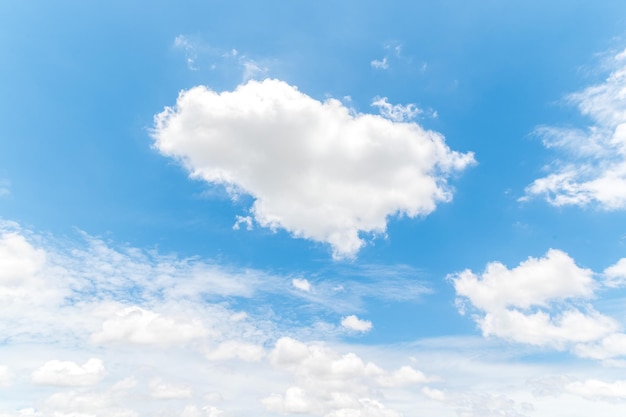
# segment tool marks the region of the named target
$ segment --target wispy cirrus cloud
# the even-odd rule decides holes
[[[234,48],[226,49],[213,46],[207,43],[199,37],[180,34],[174,38],[173,44],[174,48],[180,51],[184,54],[188,69],[192,71],[200,71],[205,70],[214,71],[218,70],[235,71],[241,74],[241,80],[246,81],[259,78],[264,78],[269,71],[267,60],[259,59],[254,59]]]
[[[579,92],[567,96],[566,101],[578,107],[581,114],[590,120],[590,124],[584,127],[572,128],[553,126],[541,126],[535,130],[535,134],[541,138],[545,147],[558,151],[558,159],[546,168],[549,174],[534,181],[525,189],[526,195],[519,200],[526,201],[533,197],[543,197],[551,204],[557,206],[575,205],[580,206],[594,205],[607,210],[622,210],[626,208],[626,96],[626,53],[622,52],[614,55],[610,61],[611,72],[603,82],[588,87]]]

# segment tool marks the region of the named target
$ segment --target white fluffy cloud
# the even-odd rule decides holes
[[[422,393],[427,397],[433,400],[438,401],[445,401],[446,397],[445,393],[443,391],[436,389],[428,387],[423,387],[422,389]]]
[[[182,320],[164,316],[151,311],[134,306],[125,308],[117,312],[113,318],[108,319],[103,322],[101,331],[93,334],[92,339],[95,343],[122,342],[144,345],[160,345],[164,346],[175,345],[182,345],[194,339],[201,338],[207,335],[207,331],[199,320]]]
[[[522,200],[538,195],[543,196],[553,205],[578,205],[582,206],[595,203],[607,210],[626,209],[626,56],[623,52],[614,56],[611,64],[613,71],[604,82],[589,87],[568,97],[568,101],[577,105],[581,113],[592,121],[591,125],[582,129],[575,129],[543,126],[535,132],[542,138],[545,146],[561,150],[564,158],[548,168],[552,171],[548,176],[536,180],[526,188],[526,195]]]
[[[571,383],[566,386],[566,391],[575,394],[588,398],[595,399],[626,399],[626,381],[622,380],[610,383],[594,379],[590,379],[583,382],[577,382]]]
[[[274,394],[262,400],[263,405],[270,411],[275,411],[283,413],[310,413],[314,411],[314,406],[308,398],[306,393],[301,387],[293,386],[286,390],[284,395]]]
[[[72,390],[70,391],[58,392],[47,398],[43,405],[42,413],[32,410],[33,414],[29,414],[27,409],[25,416],[83,417],[93,417],[103,415],[113,417],[139,417],[137,412],[119,405],[118,402],[121,400],[116,393],[110,391],[98,392],[85,392],[82,390]]]
[[[1,365],[0,366],[0,387],[5,387],[10,385],[12,381],[13,377],[13,374],[7,366]]]
[[[0,284],[4,288],[21,284],[23,280],[29,279],[36,273],[40,271],[44,264],[46,259],[45,252],[32,246],[22,235],[16,232],[5,232],[0,237]]]
[[[615,264],[605,269],[604,272],[605,279],[604,284],[609,287],[614,288],[618,287],[622,287],[626,285],[626,258],[622,258]]]
[[[594,283],[592,270],[579,268],[571,257],[562,251],[550,249],[543,258],[530,258],[522,263],[517,267],[510,270],[504,265],[498,262],[489,263],[480,277],[467,270],[453,276],[454,285],[458,295],[469,298],[477,308],[488,311],[509,307],[529,308],[534,305],[545,306],[548,301],[577,297],[588,298],[593,294]]]
[[[199,408],[193,405],[188,405],[183,411],[180,417],[219,417],[223,415],[223,411],[213,406],[206,406]]]
[[[149,384],[150,394],[153,398],[169,400],[167,399],[179,399],[190,398],[194,392],[190,386],[175,384],[168,383],[164,381],[160,378],[153,378]]]
[[[361,332],[367,332],[371,330],[373,326],[371,321],[364,320],[360,319],[355,315],[348,315],[350,316],[343,317],[341,321],[341,325],[345,328],[351,330]]]
[[[568,304],[568,300],[592,298],[595,284],[592,271],[578,267],[572,258],[562,251],[550,249],[542,259],[530,258],[511,270],[499,262],[489,263],[483,273],[479,276],[468,270],[450,276],[459,297],[459,305],[463,313],[465,300],[482,313],[474,316],[485,336],[492,335],[524,343],[536,345],[550,345],[563,346],[567,343],[576,342],[589,342],[598,340],[618,330],[618,325],[614,320],[595,311],[589,305],[584,313],[572,305]]]
[[[32,373],[32,381],[36,384],[42,385],[65,386],[89,386],[97,384],[104,377],[105,369],[102,360],[95,358],[91,358],[81,366],[71,361],[67,361],[51,360]]]
[[[199,178],[213,184],[223,184],[232,194],[247,193],[256,199],[249,212],[259,226],[284,229],[296,236],[330,244],[336,257],[354,256],[364,243],[359,233],[385,233],[388,216],[401,215],[412,217],[430,214],[439,202],[451,201],[452,192],[447,183],[448,176],[474,163],[473,155],[451,151],[440,134],[425,130],[415,123],[400,123],[377,115],[363,114],[355,115],[338,100],[316,101],[285,82],[267,79],[261,82],[251,81],[230,92],[217,93],[205,87],[196,87],[180,93],[175,107],[167,109],[155,117],[154,144],[161,153],[179,160],[194,178]]]
[[[292,279],[292,285],[296,288],[302,291],[309,292],[311,291],[311,285],[309,281],[305,279],[299,278],[294,278],[296,279]]]
[[[613,333],[603,338],[599,341],[595,343],[580,344],[575,347],[575,353],[580,356],[593,359],[604,360],[613,358],[626,356],[626,334],[620,333]]]
[[[217,361],[221,360],[238,359],[249,362],[259,361],[265,354],[265,352],[262,346],[252,344],[238,341],[231,341],[233,340],[223,342],[214,349],[210,351],[206,354],[207,359]]]
[[[427,383],[429,379],[420,371],[416,370],[410,366],[404,366],[388,375],[384,375],[378,378],[379,385],[390,387],[404,386],[405,385]]]

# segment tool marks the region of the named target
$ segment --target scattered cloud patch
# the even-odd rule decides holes
[[[528,413],[533,411],[534,407],[530,404],[525,402],[519,403],[505,395],[496,395],[488,393],[476,393],[460,396],[451,401],[457,405],[457,415],[461,417],[517,417],[525,417],[529,415]]]
[[[269,70],[266,65],[241,53],[235,48],[227,49],[211,46],[201,39],[195,36],[191,36],[180,34],[174,38],[173,46],[184,53],[186,62],[188,69],[192,71],[209,70],[214,71],[219,70],[223,70],[229,73],[234,71],[241,73],[241,77],[243,81],[265,77]]]
[[[243,82],[254,79],[263,78],[268,74],[268,68],[254,60],[242,57],[240,62],[243,67]]]
[[[626,60],[623,52],[614,56],[611,62],[612,72],[603,82],[568,96],[566,101],[577,106],[581,114],[589,118],[591,122],[589,126],[582,128],[570,128],[547,126],[538,127],[535,133],[542,138],[545,147],[557,150],[561,153],[561,158],[547,168],[551,172],[547,176],[536,180],[526,188],[526,195],[520,200],[524,201],[536,196],[542,196],[551,204],[557,206],[571,205],[584,206],[593,204],[607,210],[623,210],[626,206],[626,101],[624,95],[626,88]]]
[[[206,354],[207,359],[214,361],[218,361],[234,359],[239,359],[248,362],[253,362],[261,360],[265,354],[264,347],[248,343],[230,340],[223,342],[213,350],[212,350]]]
[[[141,345],[159,345],[163,346],[182,345],[194,339],[201,338],[207,335],[207,331],[199,320],[182,320],[164,316],[151,311],[135,306],[125,308],[116,312],[115,316],[104,321],[101,330],[92,336],[92,342],[100,344],[114,342],[122,342]]]
[[[476,307],[486,311],[490,311],[511,306],[526,309],[533,305],[545,306],[549,301],[576,297],[587,298],[592,297],[594,286],[593,274],[591,270],[578,267],[572,258],[560,250],[550,249],[543,258],[536,258],[530,257],[518,266],[510,270],[504,265],[498,262],[489,263],[483,273],[479,276],[468,270],[462,272],[452,277],[457,294],[469,298]]]
[[[373,327],[371,321],[363,320],[359,319],[356,315],[348,315],[350,316],[343,317],[341,321],[341,325],[345,328],[353,331],[362,332],[369,332]]]
[[[199,408],[194,405],[188,405],[183,411],[180,417],[218,417],[223,416],[224,412],[218,408],[213,406],[206,406]]]
[[[410,366],[404,366],[389,375],[382,376],[378,378],[379,384],[388,387],[395,387],[416,384],[420,384],[430,381],[421,371],[416,370]]]
[[[5,387],[9,386],[12,382],[14,375],[8,367],[4,365],[0,365],[0,387]]]
[[[360,234],[384,234],[389,217],[400,215],[411,217],[424,216],[434,211],[438,202],[449,202],[452,198],[452,189],[447,182],[449,176],[463,170],[475,162],[472,153],[461,153],[450,150],[439,133],[425,130],[415,123],[401,123],[371,114],[352,114],[340,101],[331,99],[321,103],[282,81],[267,79],[261,82],[250,81],[231,92],[217,93],[205,87],[196,87],[181,93],[175,107],[167,109],[155,117],[154,139],[156,148],[163,154],[179,160],[193,177],[224,186],[232,192],[250,194],[255,200],[250,212],[255,222],[262,227],[288,230],[293,236],[331,244],[335,258],[353,257],[366,242]]]
[[[35,247],[21,234],[17,231],[6,231],[0,235],[0,285],[6,288],[22,286],[44,267],[46,259],[46,255],[44,250]]]
[[[292,279],[292,285],[297,289],[302,291],[309,292],[311,291],[312,287],[309,281],[303,278],[294,278],[296,279]]]
[[[293,386],[286,390],[284,395],[274,394],[262,400],[262,402],[268,411],[271,411],[290,414],[293,413],[309,413],[314,412],[313,406],[306,393],[301,387]]]
[[[193,395],[193,391],[191,387],[183,385],[170,384],[164,381],[160,378],[154,378],[149,382],[150,396],[157,399],[171,400],[172,399],[182,399],[189,398]]]
[[[611,288],[615,288],[622,287],[626,286],[626,258],[622,258],[615,264],[609,267],[604,270],[604,285]]]
[[[613,333],[594,343],[580,344],[575,347],[574,352],[581,357],[589,358],[606,361],[608,359],[626,356],[626,334],[620,333]]]
[[[359,356],[353,353],[342,354],[322,344],[307,344],[288,337],[278,339],[269,356],[271,362],[274,366],[292,372],[296,381],[282,393],[274,393],[262,400],[268,411],[287,413],[305,413],[329,416],[401,416],[398,412],[383,405],[381,391],[390,388],[425,383],[428,379],[423,373],[406,365],[393,372],[386,371],[372,362],[366,362]]]
[[[11,188],[10,190],[11,182],[5,179],[0,179],[0,198],[4,197],[8,197],[11,193]]]
[[[575,382],[571,383],[566,386],[566,391],[573,394],[579,395],[586,398],[595,399],[615,399],[626,400],[626,381],[621,380],[610,383],[594,379],[590,379],[583,382]]]
[[[237,215],[236,217],[236,221],[233,226],[233,230],[239,230],[242,225],[244,225],[248,231],[252,230],[253,228],[253,221],[251,217],[249,216],[243,216]]]
[[[71,361],[65,361],[53,360],[46,363],[34,372],[33,371],[32,378],[33,383],[40,385],[63,386],[73,386],[77,387],[84,386],[91,386],[97,384],[104,377],[105,369],[101,359],[91,358],[81,366]]]
[[[589,305],[582,312],[569,302],[573,300],[582,300],[591,298],[594,293],[595,284],[592,271],[577,266],[572,258],[562,251],[550,249],[543,258],[530,258],[511,270],[499,262],[489,263],[483,273],[478,275],[468,270],[449,276],[453,283],[458,297],[457,301],[461,312],[465,311],[465,300],[480,313],[473,316],[485,336],[491,335],[523,343],[561,347],[573,342],[590,342],[598,340],[616,331],[619,327],[616,321],[597,312]]]
[[[377,107],[381,115],[386,118],[395,122],[406,122],[412,120],[424,111],[418,108],[412,103],[405,106],[398,104],[394,105],[388,102],[387,96],[382,98],[377,98],[372,102],[372,106]]]
[[[428,387],[423,387],[422,389],[422,393],[427,397],[433,400],[438,401],[445,401],[446,397],[444,392],[440,390]]]
[[[372,68],[385,70],[389,68],[389,63],[388,65],[387,57],[385,57],[381,60],[379,60],[375,59],[370,62],[370,64]]]

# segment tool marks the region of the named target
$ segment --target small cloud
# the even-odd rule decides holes
[[[6,387],[10,385],[14,376],[7,366],[0,365],[0,387]]]
[[[547,168],[548,174],[535,180],[525,188],[525,195],[518,200],[524,202],[536,197],[541,197],[554,206],[594,206],[607,210],[626,210],[626,117],[624,95],[626,84],[626,65],[624,61],[625,51],[613,56],[608,64],[612,71],[602,83],[591,85],[581,91],[569,95],[564,98],[566,103],[576,106],[580,115],[584,116],[592,123],[573,127],[561,126],[539,126],[533,133],[541,139],[545,148],[554,150],[558,155]]]
[[[371,67],[375,69],[386,70],[390,67],[390,58],[394,61],[402,60],[403,58],[401,55],[402,49],[402,45],[396,42],[391,42],[384,45],[385,55],[382,59],[375,59],[370,62]]]
[[[381,386],[390,387],[397,387],[427,382],[429,379],[424,374],[424,373],[409,366],[404,366],[390,374],[384,375],[378,378],[378,381]]]
[[[423,387],[422,389],[422,393],[429,398],[436,401],[445,401],[446,397],[445,398],[445,394],[443,391],[427,387]]]
[[[180,385],[169,384],[165,382],[159,378],[154,378],[156,379],[151,380],[149,385],[150,391],[150,396],[157,399],[182,399],[191,397],[193,395],[193,391],[191,387]]]
[[[626,399],[626,381],[622,380],[612,382],[608,382],[592,379],[590,379],[583,382],[575,382],[568,384],[565,388],[566,391],[586,398],[595,399]]]
[[[190,39],[183,35],[177,35],[174,41],[174,47],[183,51],[184,51],[187,65],[190,70],[195,71],[199,69],[195,64],[197,57],[197,49]]]
[[[248,314],[245,312],[239,312],[231,315],[229,319],[234,322],[239,322],[248,318]]]
[[[112,386],[112,390],[115,391],[124,391],[129,390],[136,387],[138,385],[138,381],[133,377],[128,377],[124,379],[119,381]]]
[[[180,320],[165,316],[133,305],[118,312],[104,321],[100,332],[92,334],[92,341],[97,344],[114,343],[126,343],[138,345],[157,345],[161,346],[182,345],[194,339],[201,338],[208,333],[199,320]]]
[[[244,70],[243,75],[243,81],[245,82],[251,80],[251,79],[262,78],[267,75],[268,69],[255,61],[251,59],[248,59],[242,56],[240,62]]]
[[[253,229],[253,225],[252,218],[249,216],[241,216],[237,215],[236,217],[236,221],[232,227],[233,230],[240,230],[241,225],[245,225],[247,230],[249,231]]]
[[[604,270],[604,274],[605,278],[604,285],[611,288],[617,288],[626,286],[626,258],[622,258],[615,264],[609,267]]]
[[[342,326],[347,329],[359,332],[367,332],[371,330],[373,326],[371,321],[363,320],[359,319],[356,315],[351,315],[342,318],[341,323]]]
[[[423,112],[416,105],[411,103],[405,106],[399,104],[393,105],[389,103],[387,97],[380,98],[375,98],[371,106],[377,107],[381,115],[386,118],[395,122],[401,122],[410,121]]]
[[[213,350],[206,354],[206,359],[213,361],[222,361],[234,359],[239,359],[248,362],[252,362],[259,361],[265,354],[265,353],[262,347],[257,345],[231,340],[222,343]]]
[[[385,57],[381,60],[376,60],[376,59],[371,61],[370,64],[373,67],[371,68],[380,69],[386,70],[389,67],[387,57]]]
[[[296,288],[303,291],[308,292],[310,292],[312,287],[309,281],[305,279],[296,278],[292,280],[292,285]]]
[[[90,358],[84,365],[79,365],[71,361],[50,360],[32,374],[32,382],[38,385],[63,386],[89,386],[97,384],[104,376],[105,370],[102,360],[94,358]]]
[[[11,194],[10,189],[10,185],[11,185],[9,181],[5,179],[0,179],[0,198],[9,196]]]

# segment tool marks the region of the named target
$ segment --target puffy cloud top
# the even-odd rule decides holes
[[[91,358],[81,366],[71,361],[66,361],[52,360],[46,363],[32,374],[32,379],[35,384],[43,385],[64,386],[89,386],[97,384],[104,376],[105,370],[103,363],[100,359]]]
[[[470,271],[464,271],[454,277],[454,285],[458,295],[468,297],[476,307],[485,310],[491,310],[507,306],[526,308],[535,305],[545,305],[549,300],[577,297],[588,297],[592,295],[594,282],[592,270],[579,268],[572,258],[562,251],[550,249],[543,258],[530,258],[511,270],[499,262],[493,262],[488,264],[484,273],[479,277]]]
[[[350,330],[361,332],[367,332],[372,329],[372,325],[371,321],[359,319],[356,315],[351,315],[342,318],[341,323],[342,326]]]
[[[472,306],[485,314],[474,316],[485,336],[494,335],[519,342],[537,345],[553,345],[560,347],[573,342],[590,342],[598,340],[616,331],[619,327],[616,321],[595,311],[589,305],[583,313],[567,301],[571,299],[586,299],[593,296],[595,283],[592,271],[578,267],[572,258],[562,251],[550,249],[542,259],[530,258],[511,270],[499,262],[489,263],[481,277],[468,270],[450,276],[454,284],[463,313],[463,301],[468,299]]]
[[[231,91],[219,93],[200,86],[180,93],[175,107],[166,109],[155,117],[154,139],[156,148],[163,154],[180,160],[192,176],[214,184],[222,184],[233,194],[244,192],[254,197],[255,201],[250,211],[255,221],[263,227],[284,229],[296,236],[330,244],[336,257],[353,257],[364,244],[359,232],[384,233],[388,216],[405,215],[411,217],[430,214],[439,202],[452,200],[452,192],[446,181],[449,175],[474,163],[473,154],[450,151],[441,134],[425,130],[416,123],[398,122],[378,115],[356,114],[337,100],[318,101],[300,92],[297,88],[279,80],[268,79],[261,82],[251,81]]]

